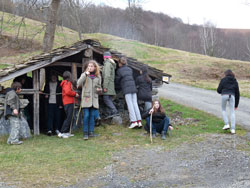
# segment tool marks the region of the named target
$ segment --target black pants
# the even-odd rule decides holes
[[[57,105],[58,104],[48,104],[48,131],[53,131],[53,124],[55,127],[54,126],[55,130],[59,130],[60,126],[61,126],[60,124],[61,120],[61,116],[60,111],[61,111]]]
[[[65,133],[69,132],[71,124],[73,113],[74,108],[74,104],[72,103],[73,104],[68,104],[64,106],[64,109],[66,114],[66,118],[63,123],[61,131],[61,133]]]

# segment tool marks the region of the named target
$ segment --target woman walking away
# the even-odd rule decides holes
[[[172,129],[174,129],[170,126],[169,121],[170,121],[168,117],[166,116],[165,111],[161,105],[160,101],[159,100],[155,100],[153,103],[153,108],[149,110],[144,114],[143,115],[145,119],[146,117],[146,124],[145,129],[149,134],[150,130],[150,116],[152,113],[152,132],[153,138],[155,138],[157,132],[161,134],[161,137],[164,141],[166,138],[166,134],[169,128]]]
[[[136,78],[136,85],[138,89],[138,100],[144,101],[145,105],[144,110],[145,111],[149,110],[152,106],[152,81],[148,74],[148,68],[145,66],[144,65],[141,69],[140,73],[141,75]]]
[[[70,127],[72,124],[74,109],[74,103],[76,103],[76,98],[74,97],[79,97],[78,93],[77,93],[73,90],[72,81],[72,77],[70,72],[69,71],[65,71],[63,74],[63,79],[64,79],[60,84],[62,88],[62,98],[66,115],[66,119],[64,121],[61,129],[61,133],[58,134],[58,137],[67,138],[70,136],[74,136],[69,133],[70,129]]]
[[[102,89],[101,88],[101,78],[100,74],[99,67],[96,61],[92,60],[90,60],[87,65],[86,69],[81,75],[77,82],[77,88],[82,87],[81,106],[83,109],[83,114],[84,112],[83,119],[83,136],[84,140],[88,140],[89,137],[94,137],[98,135],[94,134],[95,120],[95,116],[99,107],[98,97],[99,93],[101,93]]]
[[[221,94],[221,99],[222,115],[224,120],[225,126],[224,124],[223,130],[225,130],[230,129],[230,127],[227,115],[226,109],[227,101],[229,104],[230,112],[231,124],[231,133],[234,134],[235,134],[235,110],[237,110],[239,102],[240,97],[239,86],[238,88],[238,83],[233,72],[230,69],[224,72],[225,77],[222,79],[221,80],[217,90],[218,93]]]
[[[123,94],[125,95],[125,98],[127,105],[129,113],[129,116],[131,124],[130,124],[129,128],[142,127],[141,120],[141,116],[138,105],[137,100],[137,91],[135,83],[133,76],[133,72],[131,68],[127,66],[127,61],[125,57],[123,57],[120,59],[119,66],[120,67],[117,71],[116,80],[116,84],[118,84],[121,86]]]

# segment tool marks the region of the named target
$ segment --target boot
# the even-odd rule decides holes
[[[86,140],[88,140],[88,133],[84,133],[83,135],[83,139]]]
[[[166,140],[166,132],[164,131],[162,131],[161,136],[162,140]]]
[[[100,135],[98,134],[93,133],[95,132],[90,132],[89,135],[89,137],[96,137]]]

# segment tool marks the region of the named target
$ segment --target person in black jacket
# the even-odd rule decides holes
[[[145,105],[144,110],[145,111],[149,110],[152,106],[152,81],[148,74],[148,68],[145,66],[144,65],[141,69],[140,73],[141,75],[136,78],[136,85],[138,89],[138,94],[137,92],[138,100],[144,101]]]
[[[156,132],[161,133],[161,137],[164,141],[166,138],[166,134],[169,128],[170,119],[166,116],[165,111],[161,105],[160,101],[159,100],[155,100],[153,103],[153,108],[147,111],[144,115],[146,118],[146,126],[144,127],[147,132],[150,132],[150,116],[152,113],[152,133],[153,137],[156,137]]]
[[[51,77],[50,81],[47,83],[46,84],[44,89],[45,97],[47,101],[48,109],[48,133],[47,131],[48,136],[51,136],[52,134],[53,129],[53,125],[55,125],[55,130],[56,134],[58,134],[61,126],[61,110],[63,109],[62,98],[62,88],[60,87],[60,83],[56,75],[52,74]]]
[[[231,133],[234,134],[235,134],[235,111],[238,107],[239,103],[240,95],[238,83],[233,72],[230,69],[224,72],[225,76],[220,82],[218,87],[217,90],[218,93],[221,94],[221,98],[222,104],[221,103],[222,111],[222,115],[224,120],[225,126],[224,124],[223,130],[225,130],[230,129],[230,127],[227,115],[226,108],[227,102],[229,102],[230,114],[231,120]]]
[[[125,95],[125,98],[127,105],[129,113],[129,116],[131,124],[130,124],[129,128],[142,127],[141,119],[141,115],[139,109],[137,101],[137,91],[135,83],[133,76],[133,72],[131,68],[127,66],[127,61],[125,57],[122,57],[119,62],[119,67],[120,67],[117,71],[117,76],[116,74],[115,82],[116,84],[121,86],[123,94]]]

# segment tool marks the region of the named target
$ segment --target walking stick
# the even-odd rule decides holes
[[[150,137],[151,145],[153,143],[152,134],[152,117],[153,113],[151,113],[150,118]]]

